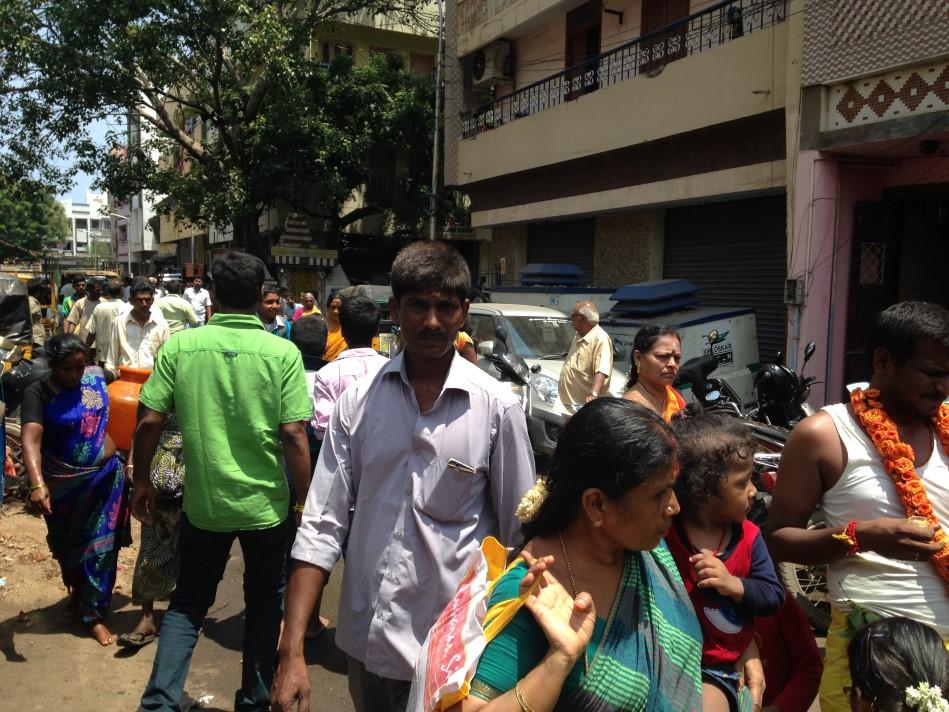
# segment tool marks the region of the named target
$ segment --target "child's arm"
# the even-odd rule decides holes
[[[777,576],[774,566],[760,531],[756,532],[751,554],[752,558],[749,577],[742,579],[744,590],[744,598],[740,602],[746,613],[753,616],[762,616],[769,615],[777,611],[785,596],[785,591]]]

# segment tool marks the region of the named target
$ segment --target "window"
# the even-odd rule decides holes
[[[859,274],[859,285],[879,285],[884,283],[886,250],[886,243],[873,242],[873,243],[861,243]]]

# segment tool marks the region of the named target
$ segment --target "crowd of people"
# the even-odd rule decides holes
[[[171,282],[158,300],[148,279],[132,281],[123,307],[121,283],[78,283],[60,333],[45,343],[52,374],[23,397],[23,442],[33,501],[46,516],[50,545],[69,593],[67,607],[102,645],[142,646],[158,640],[152,671],[140,701],[143,710],[179,710],[193,650],[235,539],[243,549],[246,612],[241,680],[235,710],[309,710],[311,689],[303,647],[331,623],[319,613],[332,568],[345,556],[334,642],[345,655],[352,703],[358,712],[680,710],[806,712],[820,689],[821,710],[949,710],[949,552],[940,522],[949,521],[949,314],[936,304],[898,303],[880,314],[868,349],[874,369],[868,387],[796,425],[784,451],[768,522],[763,531],[746,519],[756,494],[752,473],[755,443],[739,420],[689,407],[675,388],[682,346],[674,328],[651,324],[636,335],[624,398],[609,397],[614,351],[593,304],[580,301],[569,314],[576,333],[560,381],[561,398],[570,413],[549,467],[538,476],[520,400],[474,363],[475,345],[464,330],[472,284],[465,260],[446,243],[421,241],[403,249],[392,263],[390,317],[399,328],[400,350],[391,360],[376,353],[380,308],[367,296],[331,294],[320,311],[316,298],[266,286],[266,266],[255,257],[233,251],[213,262],[212,292]],[[491,537],[510,549],[510,560],[493,574],[476,628],[485,627],[461,688],[434,691],[424,670],[451,667],[456,649],[425,645],[443,611],[468,594],[466,572]],[[776,576],[776,560],[828,566],[833,618],[823,660],[802,612]],[[130,541],[129,515],[143,523],[132,597],[143,613],[135,628],[116,637],[106,623],[119,549]],[[109,408],[106,384],[124,368],[147,369],[131,451],[118,450],[106,431]],[[171,598],[159,625],[154,603]],[[808,526],[816,510],[826,527]]]

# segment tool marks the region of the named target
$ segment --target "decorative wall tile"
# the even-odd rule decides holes
[[[879,73],[907,65],[945,57],[949,52],[949,3],[945,0],[804,0],[804,43],[802,61],[802,82],[804,86],[825,85],[856,77]]]
[[[822,130],[833,130],[922,114],[949,110],[949,62],[930,64],[869,77],[855,81],[843,82],[830,86],[822,126]]]

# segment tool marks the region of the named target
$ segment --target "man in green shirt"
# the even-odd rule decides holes
[[[182,331],[165,344],[140,395],[139,421],[134,440],[132,513],[143,522],[150,521],[155,510],[155,490],[149,478],[149,468],[167,413],[176,413],[183,436],[183,451],[187,474],[179,546],[180,570],[176,588],[164,618],[152,673],[140,703],[143,710],[177,711],[201,624],[212,603],[235,537],[240,541],[245,565],[244,584],[246,612],[242,684],[235,697],[235,710],[267,710],[282,611],[286,549],[294,528],[288,516],[289,492],[281,461],[282,454],[302,501],[308,489],[311,470],[304,422],[313,416],[300,352],[289,340],[272,338],[264,329],[255,311],[267,270],[258,258],[233,251],[213,263],[214,298],[219,307],[205,328]]]
[[[157,299],[155,303],[168,323],[170,332],[173,335],[183,330],[188,326],[194,327],[199,324],[193,307],[182,295],[184,287],[180,280],[171,280],[166,284],[167,294]]]

